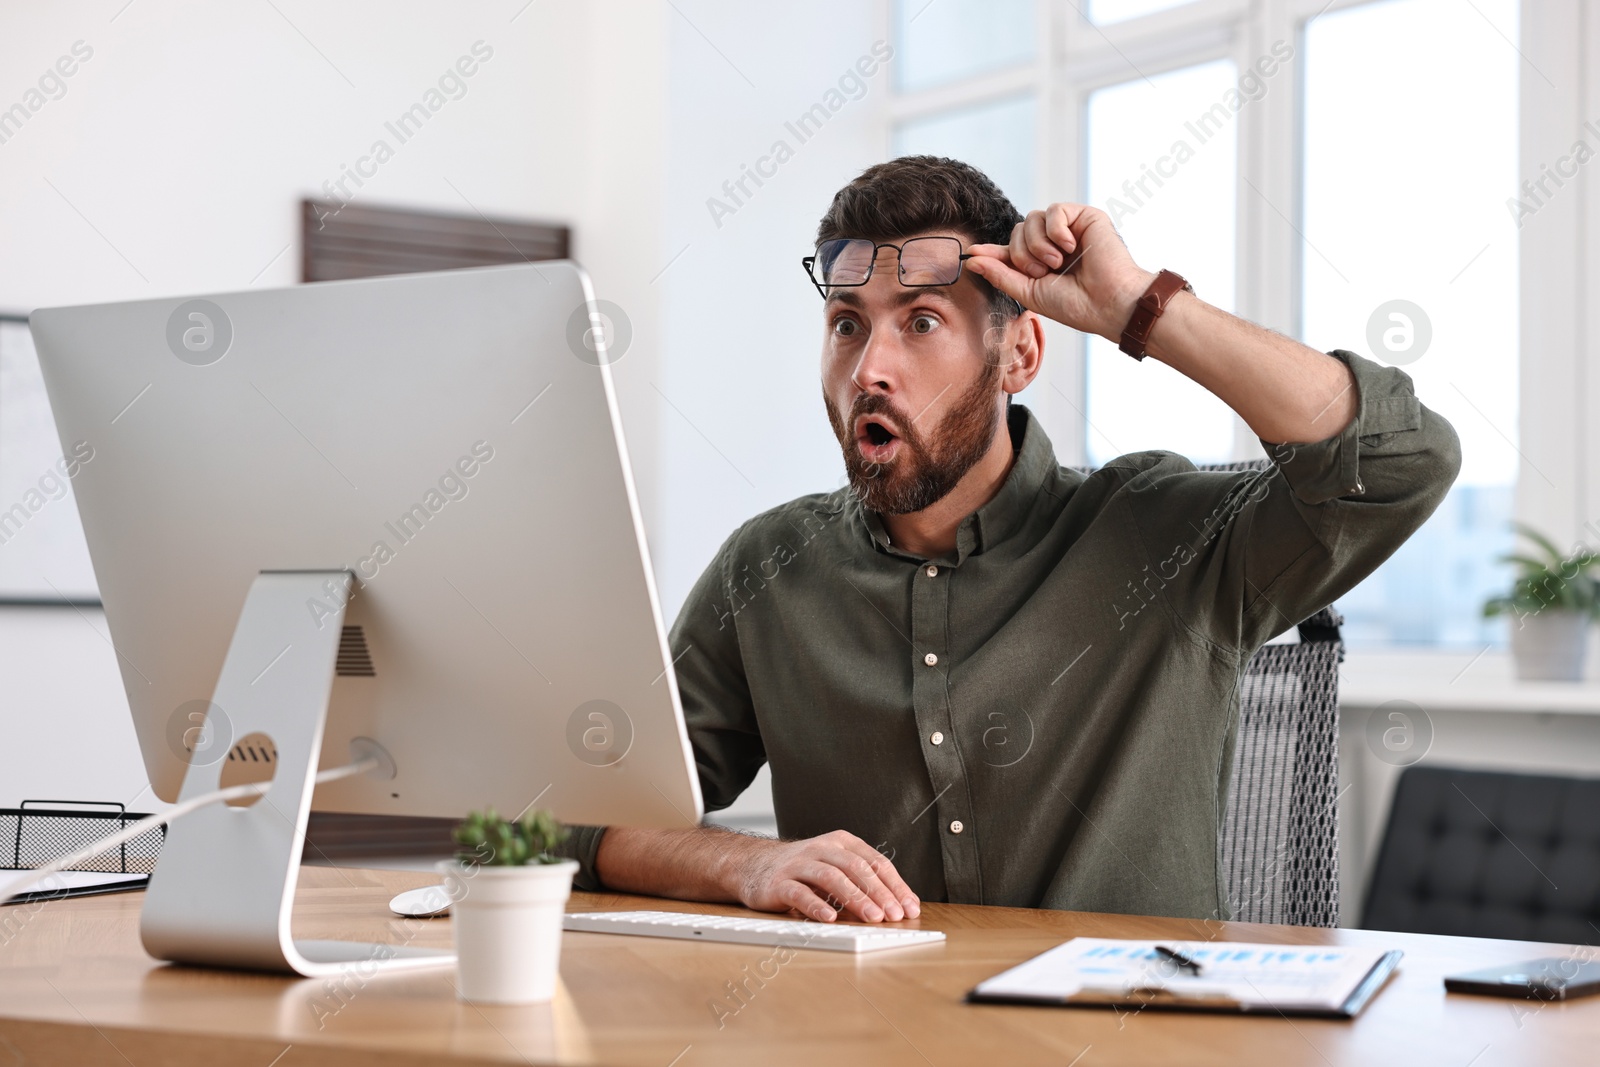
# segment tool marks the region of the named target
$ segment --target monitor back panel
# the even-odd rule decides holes
[[[350,737],[373,736],[395,757],[393,781],[358,777],[318,787],[315,807],[353,812],[454,816],[488,804],[514,814],[534,800],[571,822],[670,827],[691,825],[702,811],[608,368],[585,341],[593,293],[576,264],[553,262],[316,284],[280,290],[41,310],[30,319],[64,451],[93,454],[73,479],[90,552],[153,790],[174,800],[192,747],[196,709],[207,708],[246,593],[259,570],[350,569],[359,581],[348,608],[321,765],[346,763]],[[212,708],[206,758],[218,758],[228,738],[227,708]],[[335,607],[330,599],[306,604],[313,618]],[[265,670],[293,666],[290,648]]]

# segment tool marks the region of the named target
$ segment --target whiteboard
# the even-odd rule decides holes
[[[98,601],[99,596],[67,471],[79,469],[63,455],[26,321],[0,319],[0,601]]]

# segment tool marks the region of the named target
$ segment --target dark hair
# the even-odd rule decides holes
[[[818,226],[817,243],[844,237],[891,241],[934,230],[949,230],[964,236],[969,243],[1008,243],[1015,225],[1024,220],[1013,204],[991,179],[972,165],[942,156],[903,156],[868,168],[837,192]],[[1013,300],[973,274],[973,280],[988,294],[993,310],[1014,318],[1023,309]]]

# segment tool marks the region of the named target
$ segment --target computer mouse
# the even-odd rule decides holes
[[[414,918],[444,917],[448,915],[452,902],[444,885],[433,885],[406,891],[395,896],[389,903],[390,910],[403,917]]]

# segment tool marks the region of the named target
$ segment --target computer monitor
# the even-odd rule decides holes
[[[29,319],[64,452],[78,461],[73,488],[152,790],[171,802],[271,769],[273,789],[253,807],[210,807],[174,822],[149,889],[143,928],[146,947],[160,957],[317,974],[372,958],[372,947],[290,945],[286,925],[307,810],[456,817],[489,805],[513,815],[536,803],[566,821],[665,828],[695,826],[703,810],[592,287],[579,265],[558,261],[37,311]],[[315,770],[349,763],[353,756],[378,755],[385,771],[313,786]],[[266,862],[266,891],[220,867]],[[280,916],[245,949],[237,927],[264,924],[275,906]],[[237,893],[267,896],[234,906],[214,898]]]

